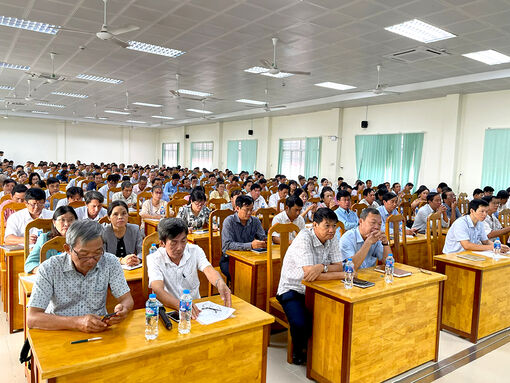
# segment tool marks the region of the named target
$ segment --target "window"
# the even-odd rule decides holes
[[[210,169],[212,167],[213,157],[213,141],[209,142],[191,142],[191,168],[197,167]]]
[[[175,167],[178,165],[179,159],[179,143],[164,143],[162,146],[162,164],[169,167]]]
[[[304,175],[306,177],[319,176],[320,159],[321,137],[313,137],[315,138],[291,139],[280,139],[280,149],[278,173],[286,175],[290,179],[297,179],[298,175]]]
[[[255,170],[257,155],[257,140],[229,140],[227,148],[227,168],[234,173],[239,173],[242,169],[251,173]]]
[[[494,150],[497,148],[507,148],[510,142],[510,129],[490,129],[490,128],[485,131],[485,135],[483,159],[481,187],[492,186],[496,191],[501,190],[505,190],[508,186],[510,182],[508,174],[510,173],[510,165],[505,154],[505,150]]]

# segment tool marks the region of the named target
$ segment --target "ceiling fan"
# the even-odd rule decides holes
[[[94,103],[94,116],[91,118],[89,119],[98,120],[105,120],[109,118],[105,117],[100,117],[97,112],[97,103]],[[88,118],[90,117],[85,117]],[[73,114],[74,116],[74,113]]]
[[[168,91],[172,94],[172,98],[179,99],[183,99],[195,101],[199,101],[201,102],[206,100],[209,101],[223,101],[223,99],[218,98],[210,96],[202,97],[193,97],[189,95],[179,92],[180,86],[180,74],[176,72],[176,89],[172,89]]]
[[[137,109],[133,108],[130,107],[129,98],[129,92],[126,90],[125,94],[126,98],[126,103],[124,107],[123,108],[115,107],[107,107],[107,109],[110,109],[122,111],[130,113],[134,113],[137,112]]]
[[[377,67],[377,84],[375,88],[363,91],[364,90],[360,91],[346,92],[347,93],[356,93],[367,92],[371,92],[376,95],[391,94],[399,94],[401,93],[397,92],[386,90],[389,86],[388,84],[381,84],[381,79],[382,66],[381,64],[377,64],[376,69]]]
[[[100,39],[106,41],[110,41],[124,48],[130,47],[129,43],[128,43],[118,38],[119,35],[138,30],[141,28],[134,25],[126,25],[118,27],[109,27],[107,23],[107,4],[108,0],[102,0],[104,4],[104,9],[103,24],[99,32],[81,30],[79,29],[64,27],[57,27],[58,30],[72,32],[83,33],[92,35],[96,35]]]
[[[287,73],[295,75],[310,75],[312,72],[300,71],[296,71],[284,69],[280,69],[277,65],[276,54],[276,46],[279,39],[275,37],[272,38],[273,48],[273,61],[266,59],[261,59],[260,61],[263,67],[269,71],[265,72],[275,76],[281,72]]]
[[[250,108],[254,108],[256,109],[261,108],[265,110],[266,112],[270,112],[274,110],[277,110],[286,108],[286,105],[274,105],[272,107],[269,103],[269,95],[268,88],[265,88],[264,93],[265,91],[265,102],[264,104],[260,106],[254,105],[249,105],[245,104],[246,107]]]
[[[40,79],[45,81],[40,85],[53,84],[60,81],[63,81],[71,83],[84,84],[88,84],[88,82],[83,80],[79,80],[69,79],[69,76],[59,74],[55,74],[54,67],[54,60],[56,53],[54,52],[50,52],[50,56],[52,65],[52,72],[50,73],[25,72],[32,78]],[[34,91],[36,90],[38,89],[34,89]]]
[[[32,82],[31,78],[27,79],[28,85],[28,89],[27,96],[23,98],[17,97],[15,94],[15,97],[5,97],[6,101],[10,102],[11,100],[15,102],[20,102],[18,105],[24,104],[32,102],[42,102],[47,103],[50,101],[39,99],[37,99],[33,97],[31,87],[31,80]]]

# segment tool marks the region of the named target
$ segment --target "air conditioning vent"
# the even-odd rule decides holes
[[[420,46],[415,48],[409,49],[383,56],[386,58],[400,62],[409,63],[413,63],[429,59],[449,55],[451,54],[443,50],[439,50],[424,46]]]

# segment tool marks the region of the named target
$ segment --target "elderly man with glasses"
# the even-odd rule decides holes
[[[27,317],[27,327],[48,330],[74,330],[91,333],[104,331],[111,325],[119,323],[124,320],[133,307],[133,300],[121,267],[115,255],[103,252],[103,228],[98,222],[87,220],[74,222],[67,231],[66,236],[65,253],[51,257],[40,265],[28,306]],[[115,316],[102,320],[101,316],[107,315],[106,302],[108,287],[118,302],[114,309]]]

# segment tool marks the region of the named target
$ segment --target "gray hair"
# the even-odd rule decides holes
[[[123,190],[127,188],[129,188],[133,186],[130,181],[125,181],[121,183],[121,190]]]
[[[380,213],[376,208],[370,207],[368,207],[363,210],[362,211],[360,215],[360,219],[366,219],[369,214],[380,215]]]
[[[66,236],[66,243],[73,249],[78,242],[83,244],[95,239],[99,237],[102,238],[103,233],[104,229],[98,222],[86,219],[88,220],[78,220],[73,222],[67,231]]]
[[[92,190],[85,193],[85,203],[88,204],[92,202],[94,200],[98,200],[101,205],[104,201],[104,197],[101,193],[97,191]]]

